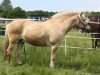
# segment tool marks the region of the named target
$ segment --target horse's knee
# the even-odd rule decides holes
[[[8,55],[11,55],[11,51],[6,51],[7,56]]]

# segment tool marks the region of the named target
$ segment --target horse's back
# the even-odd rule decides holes
[[[17,40],[22,38],[23,28],[24,30],[25,24],[29,22],[30,23],[32,21],[21,19],[23,20],[19,19],[14,21],[13,21],[6,26],[6,32],[9,36],[9,39],[14,40],[16,39]]]
[[[10,23],[6,26],[6,28],[8,31],[9,32],[14,32],[12,33],[17,32],[15,33],[19,32],[23,32],[21,31],[27,26],[25,25],[30,25],[28,24],[32,23],[32,21],[23,19],[18,19],[16,20],[15,20]]]

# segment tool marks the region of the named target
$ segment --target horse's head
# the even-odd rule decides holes
[[[77,15],[78,19],[77,25],[79,29],[81,29],[83,31],[90,31],[90,26],[88,25],[89,21],[88,15],[89,17],[90,13],[86,12],[82,12]]]

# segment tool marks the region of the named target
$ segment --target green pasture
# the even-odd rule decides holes
[[[53,69],[49,68],[50,56],[50,48],[48,47],[38,47],[30,45],[26,43],[25,45],[26,47],[26,51],[27,55],[25,59],[24,52],[24,50],[21,51],[21,56],[23,63],[22,65],[17,65],[16,52],[16,46],[12,52],[12,55],[10,63],[6,65],[3,62],[3,50],[4,42],[4,38],[0,38],[0,75],[100,75],[100,51],[99,47],[97,50],[91,49],[93,50],[87,50],[84,48],[90,48],[92,43],[91,40],[83,39],[79,39],[67,38],[67,42],[66,42],[68,46],[77,46],[77,47],[79,46],[85,49],[73,49],[67,48],[66,57],[64,51],[64,47],[59,47],[57,52],[57,56],[55,64],[55,69]],[[84,34],[80,33],[76,30],[72,30],[67,34],[70,36],[74,36],[87,37],[91,37],[90,34]],[[77,32],[77,34],[72,33],[74,32]],[[64,41],[63,44],[64,46]]]

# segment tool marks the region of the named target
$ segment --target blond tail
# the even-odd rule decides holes
[[[5,55],[7,55],[6,52],[9,45],[9,40],[8,35],[6,30],[5,32],[5,36],[4,49],[4,59],[5,61],[7,56]]]

